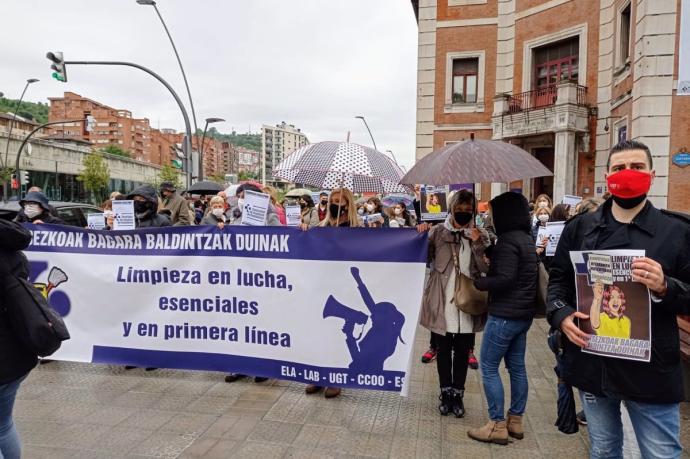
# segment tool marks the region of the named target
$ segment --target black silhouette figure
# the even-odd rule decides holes
[[[331,294],[326,303],[323,313],[324,318],[333,316],[341,318],[345,321],[342,330],[346,338],[346,343],[352,358],[349,369],[362,373],[367,372],[383,372],[384,363],[395,351],[398,340],[405,344],[401,337],[401,331],[405,321],[405,317],[392,303],[386,302],[376,303],[361,278],[357,267],[352,267],[351,272],[356,282],[363,300],[370,312],[370,316],[341,304]],[[371,318],[371,327],[365,336],[361,339],[361,334],[355,339],[354,332],[355,324],[363,325]]]

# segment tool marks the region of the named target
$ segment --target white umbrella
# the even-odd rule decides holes
[[[307,145],[295,151],[285,158],[273,171],[273,176],[288,181],[326,189],[332,189],[342,187],[347,188],[356,193],[364,192],[387,193],[407,193],[411,191],[407,186],[398,184],[404,174],[401,168],[389,157],[373,149],[352,143],[327,141]]]

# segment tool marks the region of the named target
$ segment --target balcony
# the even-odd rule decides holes
[[[588,131],[589,107],[587,100],[587,87],[579,85],[573,82],[563,82],[558,84],[517,94],[499,94],[494,99],[494,112],[492,117],[493,133],[493,139],[503,139],[557,132],[565,130],[584,133]]]

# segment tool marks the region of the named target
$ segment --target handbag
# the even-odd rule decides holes
[[[538,264],[538,276],[537,281],[536,304],[535,302],[536,310],[536,318],[542,318],[546,317],[547,294],[549,279],[549,274],[541,260]]]
[[[487,311],[488,303],[488,293],[477,290],[473,283],[472,279],[460,272],[459,261],[457,252],[454,247],[452,250],[456,275],[455,284],[454,296],[452,301],[456,307],[461,311],[474,316],[483,314]]]
[[[21,344],[27,349],[41,357],[49,356],[60,348],[62,341],[68,340],[70,336],[66,326],[59,314],[49,306],[47,300],[39,290],[27,280],[8,273],[3,278],[3,288],[5,295],[4,301],[10,325]]]

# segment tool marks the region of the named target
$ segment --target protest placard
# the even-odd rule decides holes
[[[448,187],[423,185],[420,190],[420,204],[422,221],[437,221],[444,220],[447,216],[448,212],[447,207],[447,203]]]
[[[105,229],[105,213],[91,213],[87,215],[87,225],[88,229],[101,230]]]
[[[562,233],[565,226],[565,222],[547,222],[546,227],[546,233],[547,241],[545,253],[546,256],[554,256]]]
[[[43,289],[51,306],[64,318],[72,336],[51,359],[135,366],[233,372],[327,386],[402,391],[411,367],[425,274],[428,245],[426,235],[410,231],[388,231],[340,228],[322,228],[317,231],[296,231],[292,228],[227,226],[221,232],[213,225],[142,229],[122,232],[96,231],[61,226],[29,225],[33,233],[32,245],[25,251],[31,263],[31,281]],[[65,274],[61,283],[52,286],[49,273],[57,268]],[[390,289],[391,278],[406,288]]]
[[[266,218],[270,201],[270,197],[268,194],[245,190],[244,195],[244,202],[242,212],[242,225],[255,226],[266,226]]]
[[[299,205],[286,205],[285,208],[286,218],[287,222],[287,226],[299,226],[301,223],[301,209]]]
[[[651,357],[651,320],[650,293],[646,286],[632,280],[632,264],[634,259],[645,256],[644,250],[608,250],[604,251],[571,251],[570,257],[574,267],[577,297],[577,310],[589,316],[589,320],[578,319],[580,329],[590,335],[587,346],[582,351],[603,356],[649,362]]]
[[[112,210],[114,215],[113,226],[112,230],[131,230],[136,228],[136,218],[135,216],[133,200],[112,200]]]
[[[548,242],[548,238],[547,227],[545,226],[541,226],[541,224],[538,228],[538,232],[537,237],[535,243],[537,247],[546,247],[546,246]]]

